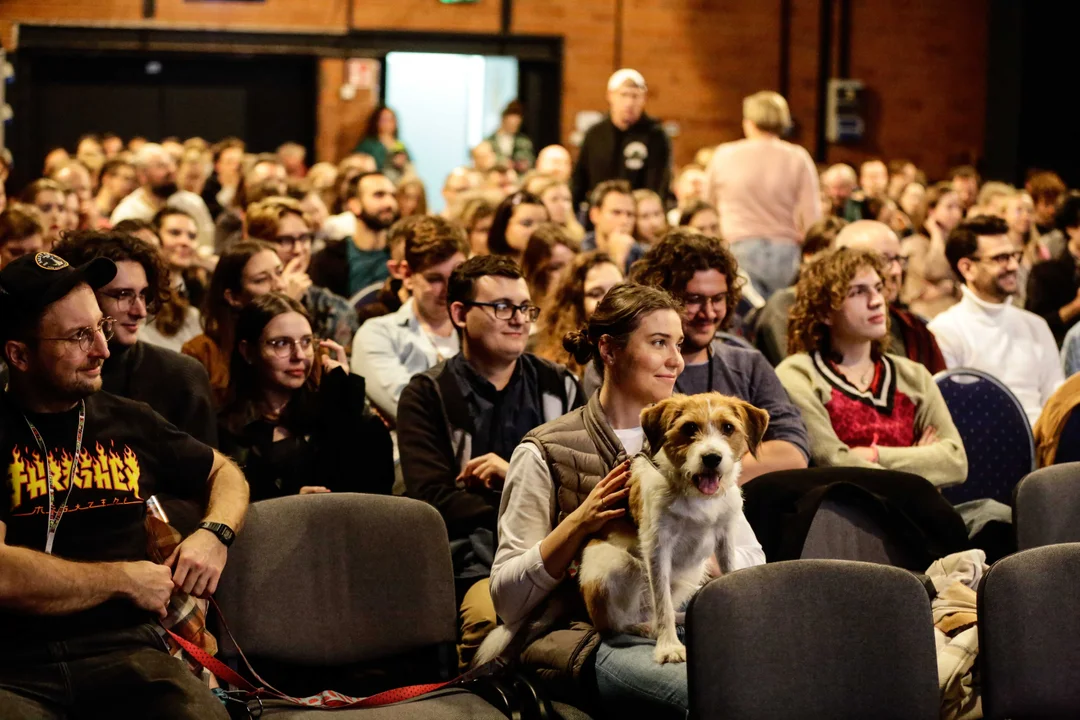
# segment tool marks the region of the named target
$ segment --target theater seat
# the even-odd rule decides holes
[[[1068,463],[1040,469],[1030,474],[1020,482],[1016,489],[1013,513],[1019,551],[1059,543],[1080,542],[1080,463]]]
[[[978,593],[979,656],[984,714],[990,720],[1045,718],[1076,718],[1080,713],[1080,543],[1047,546],[1018,552],[995,563],[983,578]]]
[[[940,714],[935,645],[930,601],[922,583],[906,570],[874,564],[835,560],[799,560],[769,564],[738,571],[711,582],[694,597],[687,610],[688,683],[691,718],[737,718],[743,720],[862,720],[868,718],[906,720],[936,720]]]
[[[457,613],[447,532],[438,512],[425,503],[409,499],[370,495],[338,493],[277,498],[250,505],[243,530],[232,548],[216,596],[223,615],[240,647],[260,675],[286,693],[300,695],[330,689],[353,695],[366,695],[404,685],[438,682],[454,676]],[[506,716],[475,694],[456,689],[431,698],[376,709],[317,711],[269,702],[262,717],[282,719],[332,714],[337,718],[501,718]],[[236,646],[219,630],[220,659],[237,660]],[[327,686],[348,676],[340,668],[354,669],[361,678],[351,687]]]

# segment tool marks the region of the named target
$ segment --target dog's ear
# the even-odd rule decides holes
[[[648,443],[650,454],[655,455],[663,444],[670,415],[667,411],[671,409],[674,398],[668,398],[652,405],[643,410],[641,414],[641,422],[645,437]]]
[[[757,452],[769,422],[769,415],[767,411],[758,408],[743,401],[740,407],[745,419],[745,423],[749,452],[756,458]]]

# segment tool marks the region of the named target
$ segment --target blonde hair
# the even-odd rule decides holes
[[[770,91],[761,91],[745,98],[743,102],[743,118],[751,122],[761,131],[779,135],[792,125],[788,104],[784,97],[778,93]]]

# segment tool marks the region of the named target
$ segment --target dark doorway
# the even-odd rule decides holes
[[[251,152],[274,151],[283,141],[296,141],[314,152],[317,80],[316,58],[312,56],[219,55],[204,53],[106,52],[40,50],[19,52],[14,92],[16,113],[10,138],[16,161],[15,189],[37,176],[41,160],[51,147],[62,146],[73,151],[79,137],[85,133],[113,131],[124,137],[143,136],[154,140],[172,136],[184,138],[199,136],[212,142],[232,134],[245,139]]]

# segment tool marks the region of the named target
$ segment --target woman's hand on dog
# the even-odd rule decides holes
[[[604,479],[597,484],[583,503],[570,515],[585,534],[592,534],[600,530],[609,520],[626,515],[626,507],[617,507],[629,494],[630,489],[625,486],[630,476],[630,461],[628,460],[614,467]]]

